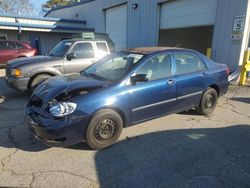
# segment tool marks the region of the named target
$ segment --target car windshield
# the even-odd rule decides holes
[[[84,76],[91,77],[93,77],[97,79],[104,80],[112,82],[117,82],[144,56],[140,54],[128,53],[115,53],[110,55],[109,55],[102,59],[97,62],[80,73]]]
[[[55,47],[50,53],[49,55],[52,56],[59,57],[63,57],[72,44],[74,42],[66,41],[62,41],[58,43]]]

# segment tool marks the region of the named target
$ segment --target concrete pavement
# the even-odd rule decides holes
[[[200,187],[250,187],[250,88],[246,87],[231,86],[227,95],[221,98],[215,112],[209,117],[201,116],[192,111],[166,116],[131,127],[124,129],[119,142],[112,147],[101,151],[92,151],[83,143],[67,148],[48,148],[31,136],[24,124],[24,106],[30,94],[17,92],[8,88],[3,81],[4,72],[0,71],[0,80],[0,186],[7,187]]]

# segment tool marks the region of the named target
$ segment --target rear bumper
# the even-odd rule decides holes
[[[24,91],[28,89],[28,83],[30,78],[19,78],[7,77],[6,75],[5,80],[5,81],[8,86],[17,90]]]
[[[220,97],[226,94],[228,90],[229,86],[229,82],[228,81],[223,84],[221,84],[220,89],[220,93],[219,97]]]
[[[65,147],[76,144],[82,142],[86,138],[84,138],[86,126],[87,126],[90,119],[90,116],[77,116],[71,115],[61,119],[53,119],[47,118],[49,117],[44,118],[38,115],[37,114],[34,118],[34,115],[26,114],[26,124],[31,132],[35,137],[36,138],[42,141],[45,145],[52,146],[56,146]]]

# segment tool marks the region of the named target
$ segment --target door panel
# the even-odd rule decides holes
[[[83,70],[89,66],[93,63],[95,59],[93,58],[86,58],[82,59],[72,59],[71,61],[65,60],[64,61],[64,72],[67,73],[72,73],[79,72]]]
[[[130,100],[131,104],[132,122],[135,123],[144,120],[148,119],[168,113],[175,109],[176,97],[176,90],[175,79],[172,73],[173,66],[172,65],[172,61],[171,54],[160,54],[153,57],[148,60],[140,67],[138,71],[136,71],[135,75],[143,75],[141,74],[147,75],[148,82],[140,83],[136,83],[136,85],[131,85]]]
[[[131,103],[132,115],[132,122],[134,123],[154,117],[165,114],[169,112],[174,111],[175,107],[176,99],[176,88],[174,83],[174,85],[170,85],[166,82],[171,79],[171,77],[166,79],[156,80],[151,82],[143,83],[132,86],[131,87],[130,99]]]
[[[182,109],[186,109],[198,106],[202,95],[204,91],[206,88],[206,79],[208,79],[207,68],[205,64],[196,54],[188,52],[176,52],[178,53],[173,53],[175,65],[176,78],[177,100],[177,108],[181,110]]]
[[[199,73],[195,73],[191,74],[183,75],[176,76],[177,99],[177,108],[181,110],[181,109],[185,109],[194,107],[198,106],[202,95],[204,90],[205,90],[205,81],[204,77],[200,76],[203,74],[200,72]]]

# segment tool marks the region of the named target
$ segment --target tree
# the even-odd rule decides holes
[[[54,8],[61,6],[63,6],[78,2],[80,2],[80,0],[49,0],[44,4],[42,5],[42,9],[46,12],[51,9]]]
[[[24,15],[22,14],[31,15],[35,15],[37,14],[32,3],[31,4],[30,0],[0,0],[0,8],[1,12],[6,13],[17,14]]]

